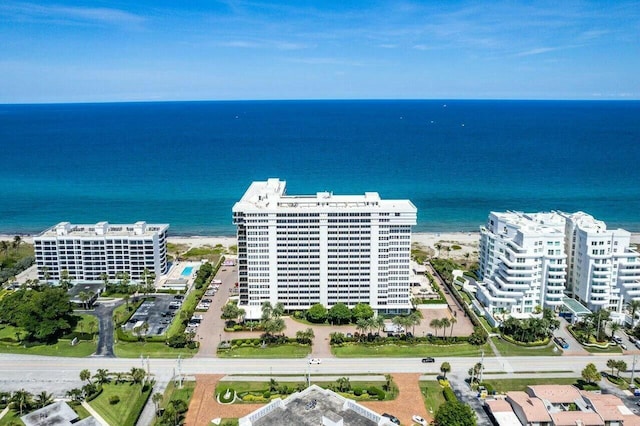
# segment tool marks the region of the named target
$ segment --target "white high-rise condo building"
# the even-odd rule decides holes
[[[563,304],[562,297],[567,296],[575,298],[592,311],[605,308],[617,313],[623,313],[626,304],[633,300],[640,300],[640,255],[630,247],[630,232],[621,229],[607,230],[606,224],[583,212],[572,213],[556,212],[547,213],[491,212],[486,226],[481,228],[479,269],[480,280],[477,296],[491,314],[501,312],[514,315],[530,313],[535,306],[555,308]]]
[[[640,299],[640,263],[639,254],[629,246],[631,235],[628,231],[621,229],[608,230],[605,223],[583,212],[578,212],[572,214],[562,213],[566,220],[566,248],[568,256],[567,291],[591,310],[605,308],[615,312],[623,312],[624,305],[633,299]]]
[[[65,221],[46,230],[34,238],[35,255],[39,279],[59,280],[62,272],[66,270],[70,279],[85,280],[101,280],[105,273],[111,280],[123,273],[128,273],[131,280],[140,280],[144,278],[145,270],[158,276],[167,272],[166,245],[166,236],[169,224],[151,224],[141,221],[134,224],[110,224],[106,222],[100,222],[93,225],[75,225]]]
[[[329,192],[319,192],[314,195],[285,195],[285,182],[278,179],[269,179],[265,182],[253,182],[240,201],[233,206],[233,221],[237,226],[238,248],[238,276],[240,305],[246,309],[248,318],[259,318],[261,304],[266,301],[273,303],[282,302],[286,309],[306,309],[319,302],[328,308],[340,302],[352,306],[358,303],[366,303],[379,312],[407,312],[410,308],[410,269],[411,227],[416,224],[417,208],[408,200],[382,200],[376,192],[367,192],[363,195],[335,195]]]
[[[478,287],[477,297],[492,314],[499,313],[514,315],[528,315],[536,310],[536,306],[555,308],[562,304],[566,274],[566,258],[563,233],[564,219],[556,213],[545,213],[527,214],[516,212],[491,212],[486,225],[481,230],[479,257],[479,278],[483,281]]]

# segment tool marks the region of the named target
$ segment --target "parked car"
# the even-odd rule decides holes
[[[412,417],[412,421],[419,424],[419,425],[426,426],[428,425],[427,421],[425,419],[418,415],[413,415]]]
[[[619,336],[615,335],[613,335],[612,338],[612,340],[618,344],[621,344],[623,341]]]
[[[321,359],[319,358],[312,358],[308,360],[309,364],[321,364]]]
[[[393,423],[397,425],[399,425],[401,424],[398,418],[388,413],[383,413],[382,416],[387,418]]]
[[[554,337],[554,342],[563,349],[568,349],[569,347],[569,345],[564,338],[560,337]]]
[[[432,357],[425,357],[427,358],[422,358],[422,363],[434,363],[435,361],[436,360]]]

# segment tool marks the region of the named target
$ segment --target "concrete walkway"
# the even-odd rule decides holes
[[[279,382],[303,382],[308,378],[304,376],[225,376],[218,380],[222,382],[227,381],[233,381],[262,382],[269,382],[272,378]],[[329,382],[334,381],[342,377],[346,377],[351,381],[367,382],[376,381],[384,382],[386,379],[384,375],[358,375],[354,376],[342,375],[312,375],[311,377],[313,382]]]
[[[81,404],[101,425],[106,426],[112,426],[107,422],[92,408],[88,402],[82,400]]]
[[[0,413],[0,419],[2,419],[9,411],[9,406],[5,407]]]

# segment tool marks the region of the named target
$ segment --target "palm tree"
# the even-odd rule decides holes
[[[433,246],[435,247],[437,251],[437,256],[435,257],[439,257],[441,248],[442,248],[442,244],[438,242]]]
[[[42,408],[52,403],[53,401],[53,395],[44,391],[41,392],[41,393],[36,396],[35,403],[38,408]]]
[[[449,320],[451,328],[450,337],[452,337],[453,327],[457,322],[457,321],[456,317],[451,317]]]
[[[617,366],[617,361],[613,359],[609,359],[606,364],[607,368],[611,368],[611,375],[613,376],[614,374],[614,370]]]
[[[389,391],[391,390],[392,382],[393,378],[392,375],[388,374],[385,374],[385,379],[384,390],[388,392]]]
[[[367,331],[369,330],[370,324],[368,320],[361,318],[357,320],[356,324],[356,328],[361,334],[362,335],[366,335]]]
[[[0,252],[4,253],[6,255],[8,251],[10,245],[8,244],[10,243],[4,240],[2,241],[0,241]]]
[[[115,383],[118,384],[123,382],[124,374],[125,373],[120,372],[116,372],[115,374],[116,378],[115,379]]]
[[[162,402],[163,398],[163,394],[157,392],[152,395],[152,402],[154,403],[156,415],[157,417],[159,414],[160,403]]]
[[[262,313],[261,317],[262,321],[266,321],[272,318],[273,307],[269,301],[266,301],[262,303],[262,308],[261,306]]]
[[[412,327],[412,332],[415,336],[415,326],[420,325],[421,321],[423,318],[423,316],[420,310],[415,310],[409,315],[410,323]]]
[[[13,239],[13,248],[17,250],[22,242],[22,241],[21,237],[16,235]]]
[[[449,362],[443,362],[440,367],[440,370],[443,374],[443,378],[447,379],[446,378],[446,374],[451,371],[451,366]]]
[[[617,331],[621,329],[621,325],[619,323],[615,322],[611,322],[609,328],[610,326],[611,333],[613,338],[613,336]]]
[[[82,291],[78,293],[78,297],[82,303],[84,309],[85,308],[86,310],[86,304],[89,299],[89,295],[88,292]]]
[[[632,299],[627,305],[627,308],[630,312],[632,319],[632,323],[631,325],[633,328],[635,320],[635,315],[638,310],[640,310],[640,300],[636,299]]]
[[[80,402],[83,398],[83,394],[82,390],[78,388],[74,388],[66,392],[66,396],[70,398],[72,400],[76,402]]]
[[[145,369],[133,367],[130,371],[130,375],[132,380],[134,384],[142,384],[146,375]]]
[[[445,317],[440,320],[440,326],[443,330],[443,336],[446,340],[446,327],[447,329],[450,325],[450,321],[449,318]]]
[[[277,319],[281,317],[284,313],[284,306],[282,302],[277,302],[279,303],[276,303],[272,310],[271,315],[272,313],[273,318]]]
[[[89,370],[87,369],[82,369],[79,374],[79,378],[84,381],[86,380],[89,383],[87,384],[91,384],[91,374]]]
[[[19,409],[19,413],[21,417],[23,414],[23,408],[28,407],[31,402],[32,394],[23,389],[15,391],[11,397],[10,401],[11,401],[15,409],[16,405]]]
[[[108,370],[106,369],[98,369],[94,377],[99,384],[104,384],[109,383],[110,380]]]
[[[381,316],[376,316],[372,318],[372,324],[379,334],[381,329],[384,327],[384,318]]]
[[[350,380],[348,377],[342,377],[338,379],[337,378],[336,382],[338,386],[338,390],[341,392],[345,392],[349,391],[351,387]]]
[[[434,319],[430,321],[429,326],[435,330],[435,335],[437,338],[437,334],[438,330],[441,326],[441,320],[439,319]]]

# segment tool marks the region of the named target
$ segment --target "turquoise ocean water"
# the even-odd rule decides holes
[[[454,101],[298,101],[134,103],[39,105],[0,105],[0,233],[36,233],[60,221],[91,223],[106,220],[114,223],[140,221],[171,223],[171,234],[232,235],[231,208],[252,181],[276,176],[288,182],[288,193],[297,194],[328,190],[340,195],[376,190],[385,198],[410,198],[419,209],[417,231],[476,231],[491,210],[583,210],[613,225],[640,232],[640,102],[526,101]]]

